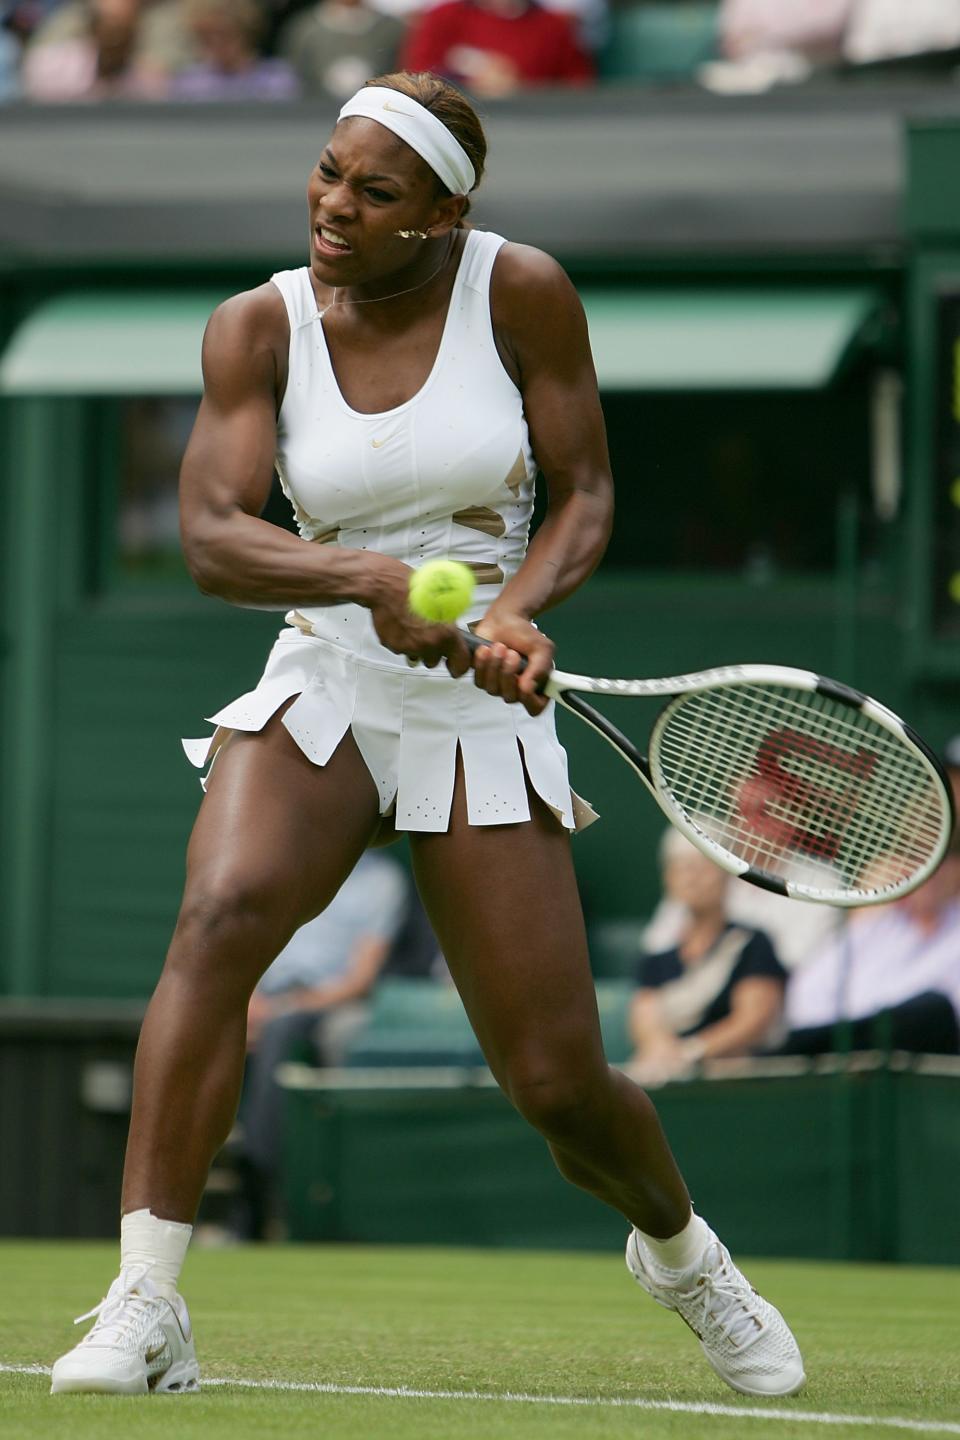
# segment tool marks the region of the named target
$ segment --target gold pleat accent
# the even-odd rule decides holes
[[[478,531],[492,537],[499,538],[505,534],[506,526],[504,519],[494,510],[488,507],[480,506],[470,506],[453,514],[452,519],[455,523]]]
[[[310,636],[314,633],[312,627],[311,622],[298,612],[294,611],[290,613],[290,623],[304,634]]]
[[[478,585],[499,584],[503,582],[505,577],[503,571],[496,563],[482,562],[464,562],[473,574]]]
[[[339,526],[334,526],[314,536],[311,543],[317,543],[322,544],[331,543],[337,540],[339,533]]]
[[[521,448],[513,465],[504,482],[508,488],[517,493],[527,477],[525,457]]]

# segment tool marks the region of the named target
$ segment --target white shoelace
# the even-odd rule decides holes
[[[741,1351],[759,1339],[764,1329],[764,1323],[756,1305],[751,1302],[752,1292],[747,1282],[729,1273],[726,1264],[722,1263],[719,1272],[704,1270],[699,1274],[694,1288],[677,1293],[677,1299],[691,1305],[704,1327],[719,1329],[724,1339]]]
[[[148,1314],[152,1319],[152,1303],[158,1292],[147,1278],[148,1266],[129,1267],[114,1281],[105,1297],[91,1310],[76,1318],[74,1324],[80,1324],[92,1318],[97,1322],[81,1343],[96,1339],[96,1343],[122,1343],[126,1339],[134,1340]]]

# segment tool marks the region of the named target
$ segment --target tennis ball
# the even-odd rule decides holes
[[[423,619],[437,623],[448,623],[457,619],[469,606],[475,587],[475,579],[469,568],[459,561],[437,559],[426,562],[410,576],[408,601],[411,611]]]

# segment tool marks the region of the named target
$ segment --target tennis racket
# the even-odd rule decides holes
[[[669,820],[698,848],[728,872],[762,888],[799,899],[845,907],[888,902],[912,891],[934,871],[946,851],[955,820],[951,790],[939,761],[922,739],[885,706],[848,686],[804,670],[746,663],[661,679],[602,679],[553,670],[542,690],[600,734],[637,773]],[[626,735],[581,697],[585,694],[666,700],[651,727],[646,758]],[[464,635],[472,653],[485,643],[470,633]]]

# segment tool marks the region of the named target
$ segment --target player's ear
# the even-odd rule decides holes
[[[433,237],[447,233],[456,226],[462,215],[467,203],[467,197],[463,195],[447,196],[437,200],[434,207],[433,215],[428,227],[429,234]]]

